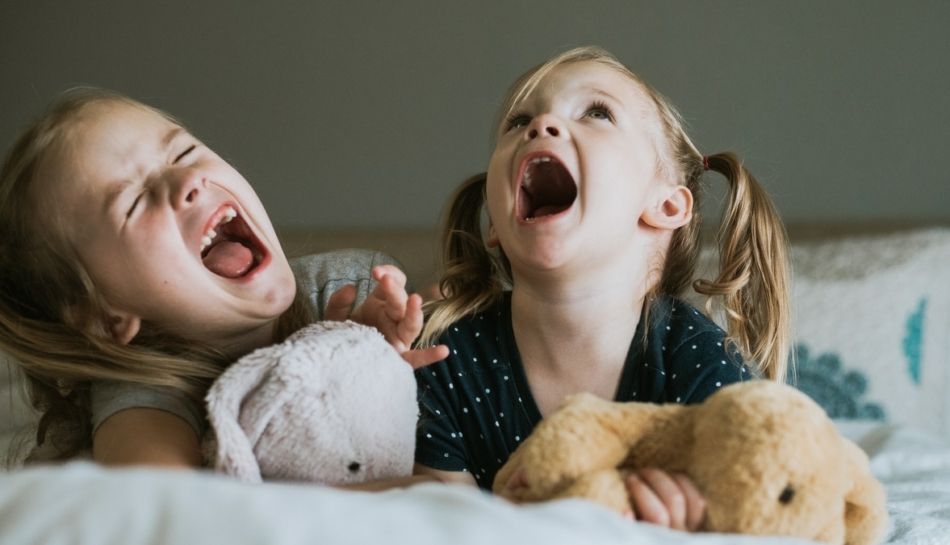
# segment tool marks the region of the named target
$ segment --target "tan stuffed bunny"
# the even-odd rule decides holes
[[[688,475],[702,492],[707,504],[704,531],[797,537],[835,544],[864,545],[880,542],[887,528],[884,487],[870,474],[867,456],[854,443],[842,437],[821,407],[795,388],[769,381],[750,381],[724,387],[701,404],[691,405],[608,402],[587,393],[570,397],[557,411],[542,421],[499,471],[493,484],[496,494],[506,489],[516,502],[530,502],[569,497],[589,498],[624,513],[631,509],[622,477],[632,470],[651,466]]]

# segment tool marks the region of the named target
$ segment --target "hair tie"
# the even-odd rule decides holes
[[[704,170],[708,171],[710,167],[709,166],[709,157],[707,156],[703,156],[703,160]]]

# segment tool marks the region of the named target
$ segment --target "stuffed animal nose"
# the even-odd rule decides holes
[[[795,490],[791,485],[787,485],[782,492],[778,499],[783,504],[789,504],[793,499],[795,495]]]

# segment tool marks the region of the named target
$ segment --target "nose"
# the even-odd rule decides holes
[[[192,168],[185,167],[183,168],[174,168],[168,173],[169,195],[173,208],[178,209],[182,209],[194,204],[205,187],[205,179],[201,172]]]
[[[557,116],[550,114],[543,114],[533,118],[525,134],[527,139],[532,140],[541,137],[558,137],[565,134],[563,126]]]

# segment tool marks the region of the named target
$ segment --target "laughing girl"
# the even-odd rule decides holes
[[[567,395],[586,391],[614,401],[698,403],[726,384],[755,377],[783,378],[788,350],[788,306],[785,231],[770,200],[732,152],[703,156],[686,136],[678,115],[666,99],[606,52],[594,47],[566,52],[527,72],[510,88],[494,132],[495,148],[486,173],[470,178],[456,192],[448,209],[443,235],[446,273],[439,286],[445,299],[435,304],[423,334],[424,342],[447,344],[451,353],[444,362],[416,371],[425,412],[417,443],[417,471],[490,490],[497,471],[543,417],[555,410]],[[648,470],[628,480],[633,517],[680,528],[695,529],[703,517],[702,497],[686,477]],[[716,280],[694,282],[700,245],[699,197],[709,170],[723,176],[729,184],[729,200],[720,231],[720,271]],[[690,287],[721,302],[728,332],[680,298]],[[483,209],[487,210],[488,234],[482,235]]]
[[[0,176],[0,349],[14,357],[28,379],[33,407],[42,413],[36,441],[51,458],[67,458],[85,450],[104,465],[145,464],[189,468],[200,464],[199,440],[204,428],[203,399],[209,385],[229,363],[258,347],[281,341],[299,328],[323,317],[352,319],[377,328],[409,362],[417,366],[443,358],[445,349],[407,350],[423,326],[419,296],[406,296],[404,274],[382,255],[329,264],[312,257],[291,264],[285,256],[267,214],[248,181],[168,114],[107,90],[71,93],[19,136],[5,156]],[[318,276],[327,272],[357,284],[327,296],[335,286]],[[366,299],[351,315],[349,309],[356,298]]]

